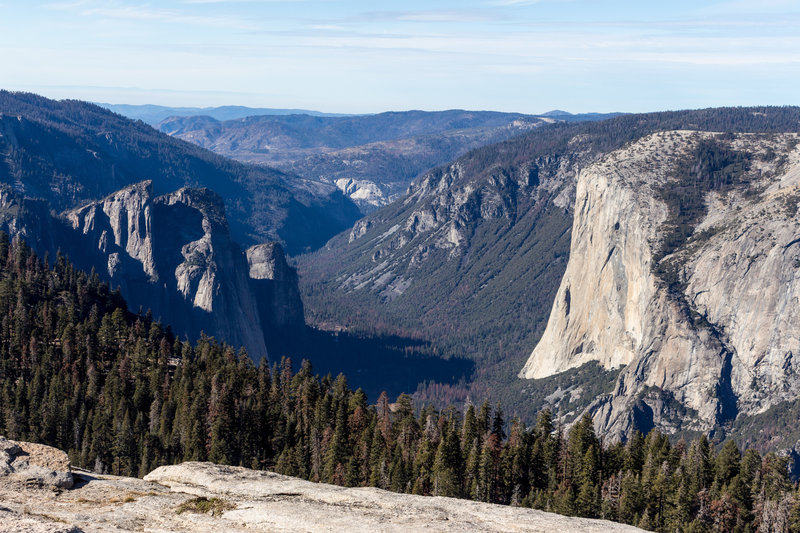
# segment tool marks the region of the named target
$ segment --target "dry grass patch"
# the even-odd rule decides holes
[[[219,516],[227,510],[235,509],[234,505],[227,501],[219,498],[214,498],[196,497],[182,503],[176,510],[177,514],[181,514],[185,512],[189,512],[205,514],[210,514],[213,516]]]

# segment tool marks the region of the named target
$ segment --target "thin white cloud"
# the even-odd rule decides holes
[[[177,11],[159,8],[152,8],[146,5],[139,6],[101,7],[95,7],[84,9],[79,13],[84,16],[90,16],[131,20],[174,20],[180,16]]]
[[[795,12],[800,10],[800,1],[796,0],[760,0],[756,2],[749,0],[732,0],[711,5],[697,10],[700,12],[738,14],[759,14],[781,12]]]
[[[223,4],[260,4],[283,3],[290,3],[305,2],[310,0],[181,0],[179,3],[187,5]]]
[[[497,17],[482,13],[463,11],[419,11],[417,12],[408,12],[397,15],[397,20],[401,21],[424,22],[483,22],[496,19]]]
[[[438,23],[463,23],[486,22],[498,20],[498,15],[488,10],[465,9],[463,10],[418,10],[396,11],[375,11],[363,13],[343,20],[350,23],[381,22],[415,22]]]
[[[739,67],[759,65],[800,65],[800,54],[787,52],[782,54],[768,53],[745,53],[735,54],[686,52],[686,53],[655,52],[633,53],[628,56],[627,60],[651,63],[670,63],[705,66]]]
[[[661,35],[615,34],[584,32],[515,32],[503,35],[491,34],[452,35],[448,34],[366,35],[352,34],[299,35],[283,46],[335,50],[363,50],[376,55],[390,51],[402,51],[437,55],[466,56],[486,63],[527,65],[522,70],[530,70],[530,60],[537,60],[536,69],[540,69],[542,64],[592,63],[596,64],[633,62],[668,63],[681,63],[689,65],[714,65],[725,66],[771,64],[795,64],[800,62],[800,37],[694,36],[678,33]]]
[[[508,64],[504,65],[489,65],[484,68],[484,71],[494,74],[505,75],[525,75],[538,74],[542,73],[545,69],[542,65],[528,64]]]
[[[334,32],[349,31],[346,27],[340,25],[326,24],[313,24],[310,28],[315,31],[330,31]]]
[[[86,6],[92,4],[92,0],[72,0],[74,1],[55,2],[49,3],[44,5],[45,8],[57,10],[72,10]]]
[[[502,7],[510,7],[525,6],[543,3],[548,2],[569,2],[575,0],[494,0],[487,5]]]
[[[80,16],[127,21],[152,22],[160,22],[244,30],[254,30],[259,28],[251,22],[240,18],[225,16],[214,16],[196,15],[176,9],[154,7],[148,3],[129,3],[122,1],[75,0],[71,1],[46,4],[47,8],[63,11],[72,11]]]

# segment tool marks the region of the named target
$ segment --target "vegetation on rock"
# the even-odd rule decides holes
[[[183,503],[176,509],[176,513],[181,514],[187,512],[211,514],[213,516],[217,516],[221,515],[226,511],[235,508],[232,504],[222,499],[214,497],[210,498],[202,497],[195,497]]]

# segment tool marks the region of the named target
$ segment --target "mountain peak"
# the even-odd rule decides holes
[[[559,117],[572,116],[573,114],[569,112],[557,109],[556,109],[541,114],[540,116],[555,118],[553,117]]]

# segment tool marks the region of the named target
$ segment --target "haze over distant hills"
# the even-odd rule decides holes
[[[536,127],[556,121],[576,122],[606,118],[613,115],[592,114],[574,115],[561,111],[552,112],[543,116],[483,111],[452,110],[432,112],[414,110],[345,117],[327,117],[303,115],[257,116],[221,121],[208,116],[172,117],[161,122],[157,127],[162,131],[240,161],[270,165],[306,178],[336,185],[366,212],[386,204],[403,194],[411,181],[433,167],[447,163],[471,149],[507,139]]]
[[[210,188],[223,198],[234,239],[246,246],[272,240],[281,240],[292,255],[319,246],[336,233],[349,227],[360,215],[356,206],[333,186],[300,178],[265,166],[246,165],[217,155],[196,146],[163,134],[144,124],[120,116],[96,105],[72,100],[54,101],[32,94],[1,91],[0,96],[0,149],[5,156],[0,162],[0,181],[7,183],[24,195],[45,199],[58,211],[74,208],[86,202],[98,200],[113,192],[137,182],[152,179],[154,194],[165,194],[185,186]]]
[[[325,112],[305,109],[281,108],[267,108],[232,105],[205,107],[178,107],[153,104],[117,104],[94,102],[95,104],[132,119],[139,120],[154,126],[171,117],[207,116],[219,121],[233,120],[247,117],[267,115],[279,116],[292,115],[306,115],[318,117],[340,117],[369,116],[373,113],[357,114]],[[602,118],[609,118],[620,113],[589,113],[575,114],[561,110],[553,110],[535,116],[551,117],[569,121],[592,120]]]
[[[283,115],[300,114],[329,117],[340,116],[351,116],[346,114],[326,113],[317,111],[301,109],[255,108],[243,106],[191,107],[175,107],[147,104],[138,105],[122,104],[96,103],[100,106],[127,117],[136,120],[141,120],[153,126],[170,117],[201,116],[207,116],[219,120],[227,120],[260,115]]]

